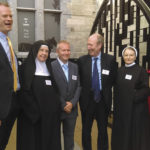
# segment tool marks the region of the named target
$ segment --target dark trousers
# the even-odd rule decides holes
[[[94,102],[94,100],[91,100],[89,103],[88,108],[83,113],[81,110],[82,120],[82,142],[83,150],[92,150],[91,137],[91,131],[94,119],[96,119],[97,123],[98,131],[97,148],[99,150],[108,150],[108,140],[107,129],[107,125],[108,113],[106,111],[106,107],[102,99],[99,103]]]
[[[71,118],[66,118],[62,120],[63,128],[64,143],[64,150],[74,150],[74,133],[76,122],[77,117],[69,117]]]
[[[6,119],[4,120],[2,120],[2,125],[0,127],[0,150],[5,150],[6,147],[8,143],[12,128],[17,117],[19,113],[19,109],[20,111],[19,107],[18,100],[19,102],[18,95],[19,94],[13,93],[12,99],[12,103],[11,106],[10,111]]]

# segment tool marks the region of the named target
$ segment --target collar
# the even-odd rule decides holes
[[[0,38],[4,40],[6,40],[7,36],[7,35],[2,32],[0,32]]]
[[[135,65],[137,63],[133,62],[132,64],[125,64],[125,67],[130,67]]]
[[[94,58],[98,58],[98,60],[101,60],[101,51],[98,56],[94,57],[93,55],[92,60],[93,62]]]
[[[46,62],[40,62],[36,57],[35,61],[36,67],[35,75],[49,76],[50,74],[47,67]]]
[[[35,63],[39,65],[43,65],[44,64],[45,65],[46,64],[44,60],[44,62],[39,61],[36,57],[35,62]]]
[[[58,56],[57,59],[61,66],[62,66],[65,64],[60,60]],[[66,66],[68,66],[68,60],[67,63],[65,63]]]

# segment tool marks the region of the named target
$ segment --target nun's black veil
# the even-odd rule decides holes
[[[39,49],[41,46],[42,45],[47,45],[49,49],[49,53],[50,55],[50,48],[47,42],[42,40],[38,40],[40,41],[36,41],[32,46],[32,48],[28,55],[28,56],[22,65],[21,74],[21,83],[22,89],[27,90],[29,90],[31,88],[31,84],[33,79],[36,68],[35,60],[37,56]],[[49,55],[47,59],[46,61],[46,65],[49,72],[52,77],[51,62],[50,57]],[[52,79],[52,83],[54,83],[53,77]]]

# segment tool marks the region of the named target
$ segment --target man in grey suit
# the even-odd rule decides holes
[[[56,51],[58,55],[58,58],[54,61],[52,63],[52,68],[55,80],[59,89],[60,95],[61,107],[62,111],[61,116],[61,121],[63,125],[64,145],[64,150],[73,150],[74,148],[74,131],[76,122],[77,114],[78,116],[77,107],[77,103],[79,99],[80,93],[81,88],[80,87],[78,72],[78,68],[77,65],[69,61],[68,61],[70,57],[70,44],[66,41],[61,41],[57,44],[57,48]]]

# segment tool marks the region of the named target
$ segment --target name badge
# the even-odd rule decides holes
[[[77,76],[73,75],[72,76],[72,80],[77,80]]]
[[[52,84],[51,80],[45,80],[46,85],[50,85],[51,87]]]
[[[125,79],[130,80],[132,79],[132,75],[126,74]]]
[[[109,75],[110,71],[108,70],[103,69],[102,72],[102,74]]]

